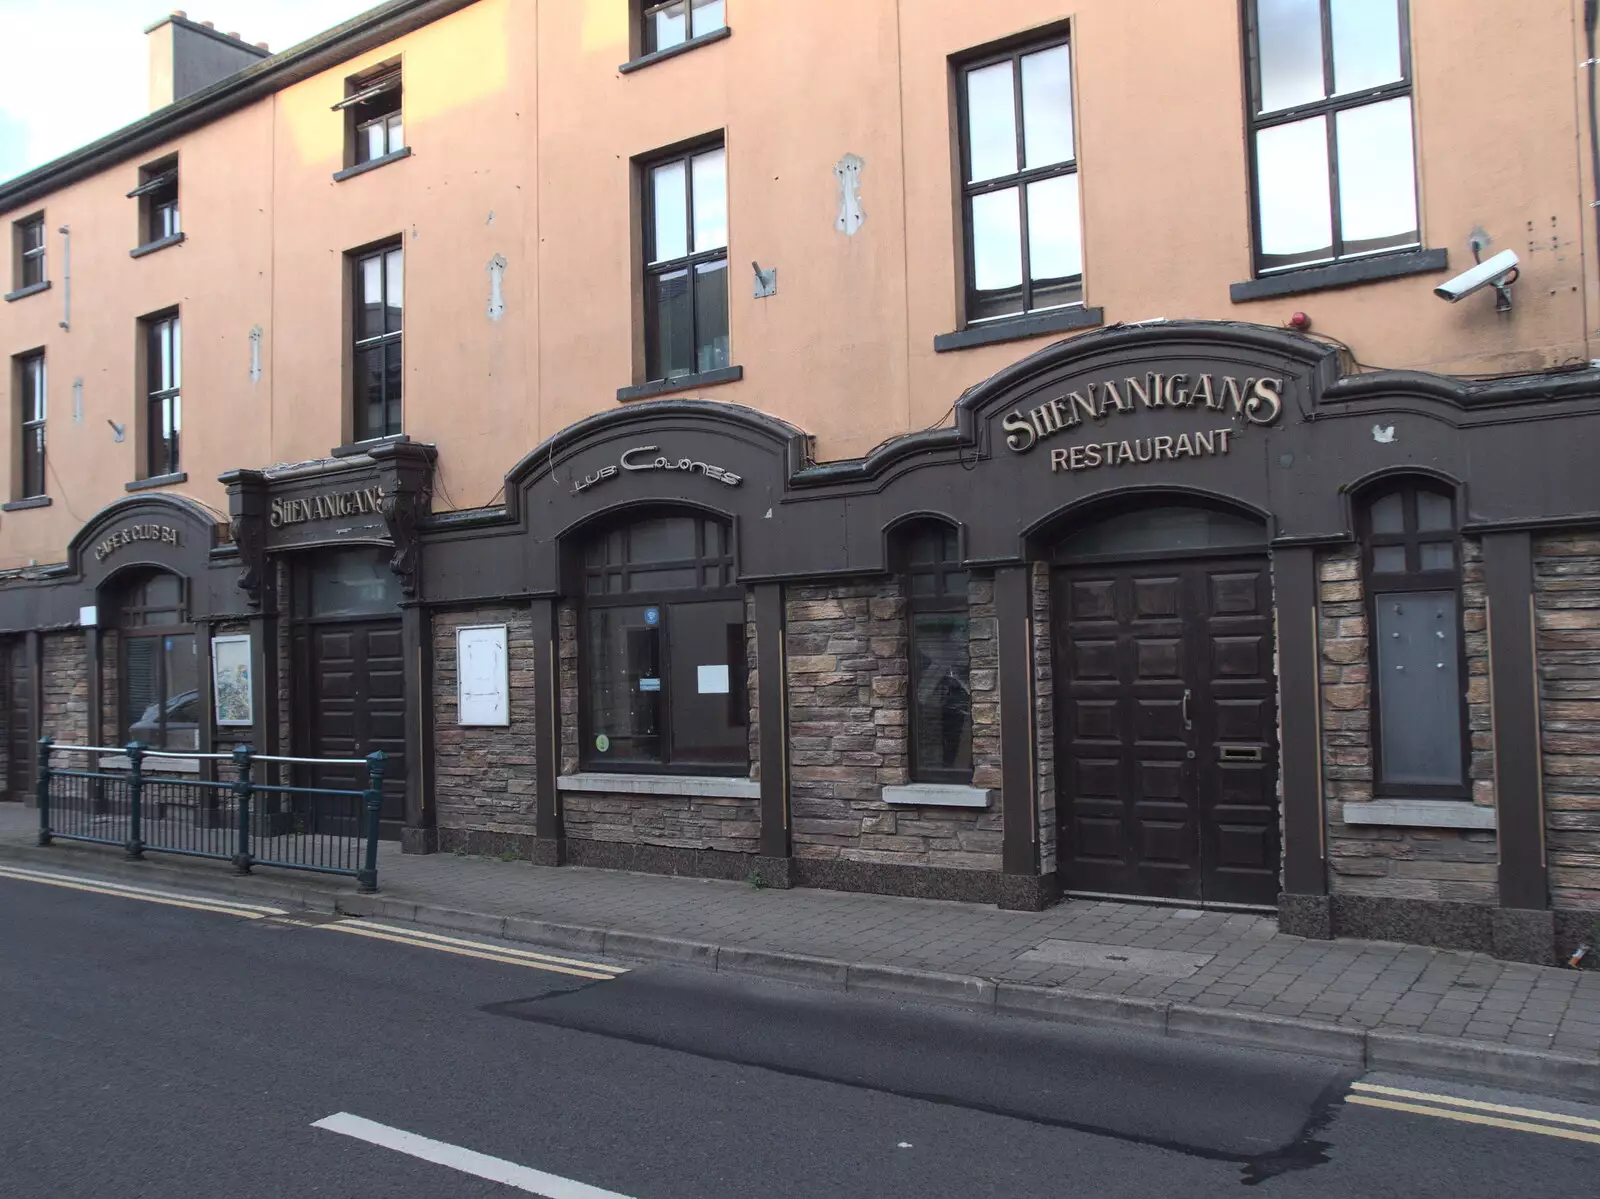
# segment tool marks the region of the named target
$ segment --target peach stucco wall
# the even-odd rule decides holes
[[[0,516],[0,568],[59,560],[73,531],[138,475],[134,319],[175,304],[184,314],[185,493],[223,509],[221,471],[322,456],[348,438],[343,259],[348,249],[398,234],[406,244],[406,432],[440,446],[438,507],[488,503],[507,469],[546,435],[616,403],[616,388],[639,380],[632,158],[660,147],[723,129],[728,144],[731,344],[745,378],[702,394],[780,415],[815,434],[821,459],[856,455],[888,437],[938,422],[965,388],[1045,343],[1049,337],[936,355],[932,339],[957,327],[960,290],[949,57],[1034,27],[1071,19],[1088,300],[1112,322],[1184,317],[1282,323],[1298,309],[1370,364],[1464,373],[1532,369],[1590,356],[1591,279],[1577,0],[1411,0],[1423,239],[1463,267],[1475,228],[1525,259],[1513,315],[1497,317],[1487,296],[1452,307],[1432,298],[1433,275],[1235,306],[1227,287],[1251,274],[1238,0],[816,0],[806,5],[726,0],[733,37],[624,76],[615,67],[628,57],[627,0],[485,0],[179,139],[185,244],[134,261],[136,160],[7,214],[3,223],[43,206],[49,227],[51,291],[0,308],[0,352],[48,350],[52,506]],[[341,183],[342,121],[331,109],[350,74],[398,56],[404,64],[408,159]],[[858,154],[866,222],[853,238],[836,232],[835,161]],[[72,329],[61,331],[60,224],[72,227]],[[1,460],[10,492],[16,403],[7,371]],[[776,297],[752,298],[750,261],[780,271]],[[489,262],[504,258],[503,315],[489,319]],[[263,328],[261,377],[251,381],[249,333]],[[83,420],[72,419],[72,380],[84,380]],[[127,440],[115,444],[107,420],[127,426]]]

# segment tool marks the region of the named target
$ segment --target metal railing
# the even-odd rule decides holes
[[[385,757],[380,751],[361,759],[306,759],[256,754],[246,745],[226,755],[154,750],[136,742],[123,747],[60,745],[47,736],[40,741],[36,787],[40,823],[38,842],[43,847],[58,839],[122,846],[128,859],[140,859],[147,851],[230,861],[241,875],[258,865],[355,877],[361,892],[377,891],[377,854]],[[256,763],[273,765],[364,766],[368,776],[365,790],[289,786],[255,780]],[[170,759],[193,763],[205,760],[233,763],[236,778],[226,782],[183,776],[161,763]],[[63,769],[52,758],[68,752],[87,756],[85,769]]]

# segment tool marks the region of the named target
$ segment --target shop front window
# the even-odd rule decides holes
[[[743,774],[748,770],[748,711],[744,600],[736,581],[730,528],[718,520],[695,516],[663,514],[611,527],[593,535],[584,547],[581,634],[583,765],[591,770],[651,770]]]
[[[911,778],[916,782],[969,783],[972,776],[972,736],[969,639],[968,573],[961,565],[957,529],[941,521],[926,521],[905,530],[900,543],[907,597],[911,696],[910,727]]]
[[[185,612],[183,579],[167,572],[156,572],[138,578],[124,590],[117,612],[117,627],[122,643],[120,682],[120,742],[136,741],[154,750],[195,751],[199,746],[200,692],[196,639]]]

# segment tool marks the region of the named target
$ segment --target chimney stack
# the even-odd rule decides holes
[[[183,99],[210,86],[269,55],[266,44],[250,45],[234,33],[226,34],[216,31],[211,21],[195,22],[182,10],[174,10],[170,15],[146,29],[149,52],[149,107],[152,112]]]

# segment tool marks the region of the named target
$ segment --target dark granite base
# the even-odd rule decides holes
[[[1543,965],[1556,965],[1554,913],[1548,911],[1499,908],[1494,910],[1491,918],[1492,952],[1495,957],[1504,960]]]
[[[1487,953],[1494,952],[1493,915],[1497,909],[1486,905],[1445,901],[1337,895],[1332,897],[1334,932],[1336,936],[1407,943]]]
[[[532,837],[529,852],[530,859],[535,865],[548,866],[562,866],[568,863],[567,844],[566,838],[546,838]]]
[[[478,830],[437,829],[437,847],[439,851],[491,857],[534,860],[537,838],[528,834],[501,833]]]
[[[751,874],[756,855],[736,852],[578,839],[569,837],[566,841],[567,861],[571,865],[665,875],[745,881]]]
[[[1321,940],[1331,940],[1334,936],[1333,911],[1331,899],[1325,895],[1298,895],[1285,893],[1279,896],[1279,930],[1286,934]]]
[[[1600,970],[1600,911],[1565,911],[1559,910],[1553,913],[1555,950],[1559,964],[1566,964],[1578,947],[1587,944],[1590,948],[1580,969]]]
[[[997,906],[1003,910],[1038,912],[1053,906],[1061,900],[1062,889],[1059,877],[1054,874],[1037,876],[1001,874],[999,878],[1000,890]]]
[[[800,886],[875,894],[1001,905],[1002,897],[1007,894],[1008,879],[1021,883],[1048,884],[1054,881],[1028,876],[1009,876],[984,871],[801,858],[795,858],[793,870],[794,883]],[[1018,893],[1024,888],[1018,888],[1009,893],[1023,901],[1044,903]],[[1039,910],[1035,907],[1022,907],[1018,910]]]
[[[408,854],[431,854],[439,851],[439,830],[435,828],[420,828],[404,827],[400,837],[402,852]]]
[[[752,859],[748,878],[755,885],[777,889],[790,889],[794,886],[793,875],[794,859],[763,856],[757,856]]]

